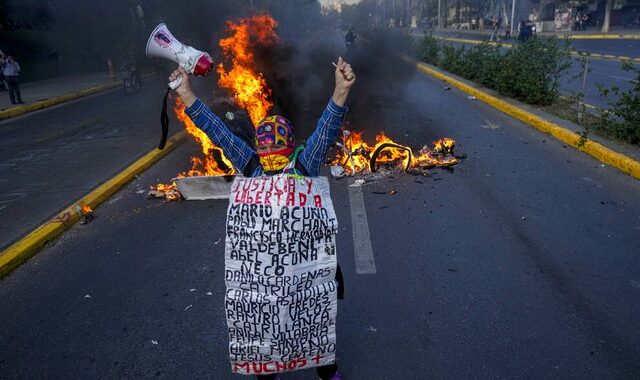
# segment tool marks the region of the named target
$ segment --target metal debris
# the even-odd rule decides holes
[[[338,178],[344,177],[347,174],[344,168],[340,165],[332,165],[330,169],[332,176]]]

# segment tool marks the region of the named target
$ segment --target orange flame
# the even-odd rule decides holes
[[[257,125],[267,114],[273,105],[269,99],[271,95],[271,91],[262,75],[256,67],[253,51],[257,45],[270,45],[280,41],[274,30],[277,25],[276,21],[268,15],[264,14],[241,19],[236,23],[227,20],[227,30],[233,34],[231,36],[220,40],[219,45],[222,49],[225,58],[232,62],[232,67],[230,71],[226,70],[221,62],[217,70],[220,76],[218,84],[222,87],[231,90],[237,105],[242,108],[246,109],[253,124]]]
[[[451,166],[457,164],[457,159],[453,154],[453,149],[455,145],[455,140],[448,138],[438,140],[433,143],[433,150],[424,145],[417,156],[412,152],[411,148],[395,142],[384,134],[384,132],[380,132],[376,137],[376,142],[374,146],[369,146],[362,138],[362,132],[350,132],[343,132],[342,140],[343,150],[338,152],[331,165],[340,165],[345,169],[346,173],[352,175],[359,172],[371,172],[370,162],[372,154],[379,148],[381,149],[376,158],[376,163],[380,164],[389,163],[403,163],[406,168],[409,157],[409,152],[411,152],[411,161],[408,166],[413,169],[422,168],[428,168],[438,166]],[[393,144],[399,146],[400,148],[391,147],[381,148],[382,144]]]
[[[271,91],[261,73],[257,70],[253,52],[257,44],[265,46],[278,42],[279,38],[274,30],[277,25],[276,21],[268,15],[258,15],[235,22],[227,21],[227,29],[230,36],[219,41],[219,45],[222,49],[224,55],[232,64],[231,70],[227,72],[221,62],[217,70],[220,76],[219,85],[232,91],[236,104],[247,111],[254,126],[265,116],[274,104],[269,100]],[[228,175],[236,174],[232,164],[225,156],[222,150],[214,145],[205,133],[195,126],[189,117],[184,112],[185,104],[178,98],[174,110],[177,117],[184,125],[188,133],[192,135],[200,143],[204,158],[191,157],[192,166],[190,170],[178,174],[177,178],[192,176],[215,175]],[[152,190],[164,193],[167,200],[175,200],[180,199],[180,194],[177,190],[175,183],[169,184],[158,184]]]
[[[200,144],[204,159],[196,157],[191,157],[192,167],[189,171],[180,173],[177,177],[179,178],[191,176],[218,175],[227,175],[234,174],[235,170],[231,162],[223,153],[222,149],[214,145],[206,134],[195,125],[184,111],[186,107],[184,103],[177,97],[174,110],[177,117],[184,125],[188,133],[194,137],[196,141]]]
[[[89,213],[93,212],[93,211],[89,205],[82,205],[81,208],[82,215],[85,215]]]

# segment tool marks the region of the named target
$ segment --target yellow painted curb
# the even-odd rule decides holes
[[[6,110],[0,111],[0,120],[8,119],[14,117],[30,112],[46,108],[82,97],[108,90],[122,85],[122,80],[117,80],[119,81],[110,82],[85,89],[73,92],[57,97],[43,100],[22,106],[14,107]],[[146,74],[142,75],[143,79],[151,76],[155,74]]]
[[[170,152],[186,139],[186,131],[181,131],[173,136],[168,140],[164,149],[160,150],[156,148],[149,152],[127,168],[82,198],[72,204],[52,219],[35,229],[25,237],[4,250],[0,255],[0,279],[8,275],[13,270],[32,256],[46,243],[56,237],[79,220],[81,206],[87,205],[94,209],[138,174],[142,172]]]
[[[120,86],[122,85],[121,81],[108,83],[67,94],[59,97],[38,101],[24,106],[14,107],[6,110],[0,111],[0,120],[11,118],[30,112],[46,108],[75,99],[93,94]]]
[[[624,56],[605,55],[597,53],[591,53],[575,51],[571,51],[570,54],[574,56],[588,56],[594,58],[614,60],[620,61],[631,60],[636,61],[640,61],[640,58],[632,58]],[[445,37],[435,36],[434,38],[447,41],[464,43],[479,44],[486,43],[495,46],[500,45],[506,48],[513,48],[512,44],[496,42],[479,40],[465,39]]]
[[[599,34],[595,34],[593,35],[571,35],[567,36],[568,38],[573,39],[640,39],[640,35],[619,35]]]
[[[435,36],[434,38],[448,41],[465,43],[480,44],[484,43],[495,46],[500,45],[504,47],[511,48],[513,47],[513,45],[508,43],[505,43],[489,41],[480,40],[466,39],[457,38],[445,37]]]
[[[419,69],[437,78],[445,81],[449,84],[471,95],[497,109],[541,131],[550,135],[567,144],[596,158],[602,162],[618,169],[640,180],[640,162],[620,153],[614,151],[596,142],[589,140],[584,145],[579,145],[580,136],[574,132],[561,127],[534,114],[488,94],[478,89],[465,84],[434,69],[422,63],[417,64]]]

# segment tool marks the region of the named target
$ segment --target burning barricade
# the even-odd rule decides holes
[[[217,68],[219,76],[218,85],[229,92],[237,108],[246,111],[248,123],[255,125],[272,109],[271,91],[255,62],[254,52],[258,45],[264,47],[279,43],[279,38],[275,32],[276,21],[267,15],[258,15],[227,23],[228,37],[221,39],[219,45],[225,59],[225,64],[220,63]],[[428,175],[428,170],[435,167],[452,168],[462,156],[454,154],[455,141],[448,137],[434,142],[432,147],[424,146],[416,155],[410,147],[396,143],[380,132],[376,138],[375,144],[370,146],[362,140],[362,132],[354,132],[344,129],[334,159],[329,162],[333,177],[352,176],[359,173],[364,175],[368,174],[401,170],[413,174]],[[226,198],[231,181],[236,172],[231,163],[224,155],[221,149],[215,146],[204,132],[197,128],[185,113],[185,105],[177,98],[174,110],[177,117],[183,124],[190,135],[200,144],[202,157],[191,157],[191,169],[177,175],[170,183],[161,183],[153,186],[148,194],[148,198],[160,198],[166,201],[172,201],[184,199],[215,199]],[[227,113],[228,122],[233,119],[233,113],[230,118]]]
[[[428,170],[437,167],[450,168],[457,164],[459,159],[465,158],[465,155],[454,154],[455,140],[449,138],[445,138],[435,141],[430,148],[425,144],[416,155],[410,147],[396,143],[381,132],[377,135],[375,144],[371,146],[362,140],[362,132],[351,132],[344,129],[341,141],[336,143],[339,148],[334,159],[330,163],[333,177],[352,176],[357,173],[368,174],[377,172],[381,169],[388,171],[401,170],[410,174],[429,175]]]

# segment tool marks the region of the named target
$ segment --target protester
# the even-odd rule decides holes
[[[0,66],[2,70],[4,76],[4,80],[7,86],[9,93],[10,99],[12,104],[25,104],[22,100],[19,85],[18,76],[20,72],[20,66],[17,61],[15,61],[13,57],[7,54],[6,58],[3,57],[0,61]]]
[[[246,177],[253,177],[278,175],[283,173],[291,176],[316,177],[328,153],[329,148],[336,138],[347,110],[345,103],[350,90],[356,78],[351,66],[340,57],[335,70],[335,86],[333,94],[326,108],[318,121],[317,127],[304,146],[295,149],[292,125],[287,119],[278,115],[267,116],[256,127],[255,146],[250,146],[246,141],[232,133],[221,118],[215,115],[192,91],[188,74],[184,69],[180,68],[171,74],[169,81],[182,77],[182,84],[175,90],[187,107],[184,111],[198,127],[205,132],[214,143],[221,148],[239,172]],[[333,363],[316,367],[317,375],[323,380],[341,380],[337,365]],[[279,378],[276,373],[256,376],[261,380],[270,380]],[[338,268],[336,276],[338,284],[338,298],[341,298],[341,275]]]

